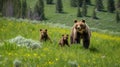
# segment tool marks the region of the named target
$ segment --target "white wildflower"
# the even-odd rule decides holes
[[[28,48],[37,49],[35,48],[40,48],[41,47],[41,43],[33,40],[31,39],[27,39],[21,36],[18,36],[14,38],[9,40],[10,43],[15,43],[19,46],[26,46]]]
[[[21,60],[15,59],[13,62],[14,67],[21,67],[21,63],[23,62],[19,61]]]

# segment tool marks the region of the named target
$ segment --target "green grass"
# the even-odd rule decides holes
[[[113,13],[101,12],[97,12],[97,17],[100,19],[95,20],[90,17],[92,15],[92,11],[94,7],[93,5],[95,5],[94,2],[96,0],[90,0],[92,1],[92,6],[88,6],[88,17],[79,17],[81,18],[76,17],[77,9],[77,8],[70,7],[69,2],[69,0],[63,0],[63,6],[64,4],[63,10],[64,8],[64,13],[61,14],[55,13],[55,4],[51,5],[46,5],[45,3],[45,15],[47,19],[48,20],[37,22],[39,23],[30,23],[36,21],[27,20],[23,20],[10,18],[10,19],[0,17],[0,67],[13,67],[14,64],[13,64],[16,59],[20,61],[21,61],[21,67],[70,67],[72,63],[69,62],[72,62],[78,65],[76,66],[78,67],[119,67],[120,65],[120,27],[120,23],[116,23],[115,18],[115,14]],[[90,48],[87,50],[83,48],[82,44],[79,45],[75,44],[74,44],[69,47],[66,46],[62,48],[58,45],[58,43],[60,39],[62,34],[70,34],[71,26],[73,25],[73,21],[76,19],[81,20],[81,19],[85,19],[87,24],[88,24],[93,31],[92,33],[91,42]],[[50,36],[53,42],[53,43],[48,42],[44,42],[42,45],[42,48],[37,49],[33,50],[29,48],[24,47],[20,47],[15,44],[12,44],[6,41],[19,35],[20,35],[26,38],[31,39],[38,41],[39,41],[40,36],[39,29],[48,29],[48,33]],[[35,2],[38,0],[27,0],[28,4],[31,8],[34,8]],[[106,11],[106,1],[104,1],[105,9]]]
[[[44,23],[34,24],[23,21],[19,22],[17,21],[13,21],[6,19],[2,18],[1,20],[0,18],[0,66],[3,67],[13,67],[13,63],[15,59],[19,59],[17,60],[21,61],[21,66],[24,67],[69,67],[71,66],[69,62],[72,62],[77,61],[74,63],[78,64],[78,67],[119,67],[120,65],[120,53],[119,55],[120,49],[120,37],[111,35],[104,34],[96,32],[92,32],[91,43],[90,47],[88,50],[84,49],[82,45],[80,44],[81,45],[74,44],[69,47],[66,46],[62,48],[59,45],[58,47],[58,43],[60,39],[62,34],[70,34],[70,28],[63,27],[57,26],[53,26],[49,24],[42,24]],[[26,38],[32,39],[38,41],[39,41],[39,29],[48,29],[48,33],[50,36],[53,42],[53,43],[48,42],[44,42],[42,45],[42,48],[33,50],[29,48],[21,47],[15,45],[17,44],[12,44],[6,41],[19,35],[23,36]],[[2,45],[3,44],[5,45]]]

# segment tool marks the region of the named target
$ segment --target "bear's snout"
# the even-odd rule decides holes
[[[81,27],[77,27],[77,30],[80,31],[83,29]]]
[[[64,40],[67,40],[69,38],[64,38]]]
[[[80,27],[76,28],[80,30],[82,28]]]

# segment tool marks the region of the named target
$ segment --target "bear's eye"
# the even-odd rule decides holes
[[[83,25],[79,25],[82,27],[83,27]]]
[[[78,24],[77,26],[76,24],[75,28],[77,29]]]
[[[85,28],[85,25],[81,25],[80,24],[81,28]]]

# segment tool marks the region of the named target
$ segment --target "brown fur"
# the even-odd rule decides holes
[[[85,48],[89,48],[90,42],[91,31],[90,30],[88,26],[85,22],[85,20],[78,21],[76,20],[75,19],[74,24],[72,28],[70,39],[71,43],[72,44],[76,43],[79,44],[81,39],[83,39],[83,45]]]
[[[50,40],[51,41],[50,37],[48,36],[47,29],[40,29],[40,40],[41,42],[44,41]]]
[[[59,45],[62,47],[66,45],[69,46],[68,39],[68,35],[62,35],[62,37],[60,41],[59,40]]]

